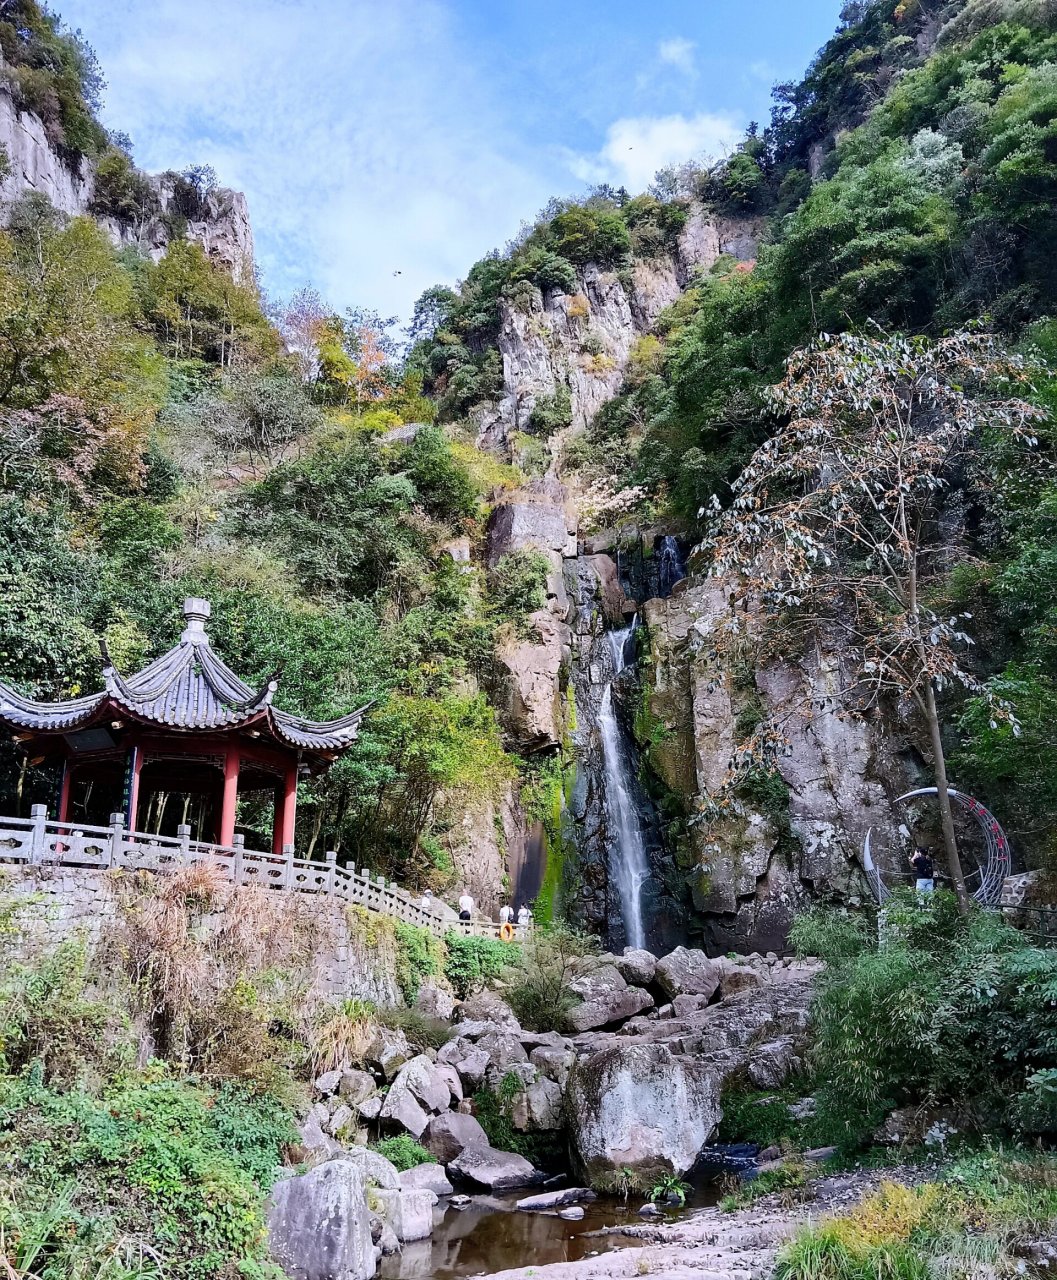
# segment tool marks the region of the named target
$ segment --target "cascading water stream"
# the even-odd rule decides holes
[[[602,695],[598,718],[602,750],[609,837],[611,873],[618,889],[627,944],[635,948],[644,948],[645,942],[642,889],[649,876],[649,869],[644,830],[633,795],[629,764],[629,748],[615,712],[613,686],[626,665],[627,645],[638,619],[630,627],[608,633],[607,639],[612,653],[614,672]]]
[[[668,535],[662,539],[660,550],[659,581],[661,598],[666,598],[671,595],[675,584],[686,578],[687,574],[681,550],[675,537]]]

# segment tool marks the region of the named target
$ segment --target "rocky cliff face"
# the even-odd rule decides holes
[[[781,661],[769,661],[748,670],[714,664],[709,632],[728,605],[723,584],[706,580],[666,600],[647,601],[644,611],[650,650],[646,671],[648,718],[651,726],[650,765],[673,795],[681,797],[691,815],[689,844],[683,868],[707,945],[716,951],[782,947],[794,912],[813,899],[861,901],[868,893],[858,862],[867,830],[874,828],[873,853],[881,868],[894,869],[902,856],[897,833],[902,818],[892,801],[920,779],[896,726],[845,714],[839,698],[841,654],[813,642]],[[731,789],[725,786],[737,746],[763,719],[780,727],[786,742],[770,784]]]
[[[753,220],[733,221],[714,218],[695,208],[672,253],[633,265],[629,280],[589,264],[578,273],[579,292],[573,293],[526,291],[525,300],[502,302],[499,344],[504,370],[504,392],[499,404],[484,411],[479,420],[479,441],[485,448],[508,448],[512,434],[525,428],[537,399],[567,387],[570,393],[573,429],[585,426],[599,409],[619,391],[629,355],[637,338],[648,332],[661,312],[677,299],[695,272],[708,269],[725,253],[743,261],[754,258],[761,227]]]
[[[681,583],[669,599],[648,598],[659,590],[657,573],[619,571],[611,536],[578,541],[575,504],[559,479],[556,455],[546,477],[503,499],[491,517],[487,553],[490,564],[520,546],[539,549],[551,560],[548,607],[532,618],[532,635],[501,646],[500,711],[518,751],[564,750],[573,762],[565,814],[575,857],[575,906],[583,922],[606,934],[620,908],[613,891],[598,729],[599,698],[612,673],[605,634],[641,609],[640,663],[614,686],[614,700],[627,730],[635,723],[643,758],[632,762],[647,784],[639,798],[650,851],[652,915],[703,940],[712,952],[783,949],[793,914],[812,898],[857,902],[869,892],[858,865],[864,837],[874,827],[873,850],[882,868],[901,859],[894,797],[920,781],[915,759],[895,727],[838,714],[832,701],[840,686],[840,651],[813,644],[756,670],[715,670],[705,658],[707,628],[727,606],[724,589],[717,583]],[[752,222],[721,222],[696,209],[672,253],[617,275],[589,266],[580,271],[578,293],[537,292],[503,306],[499,343],[505,369],[503,398],[478,421],[481,445],[511,453],[538,399],[568,388],[574,433],[619,391],[633,346],[701,269],[707,270],[723,254],[752,261],[760,228]],[[750,723],[765,718],[781,723],[787,741],[777,774],[732,794],[725,786],[731,759]],[[649,554],[659,538],[640,539]]]
[[[59,153],[48,140],[43,123],[35,114],[18,110],[9,91],[0,85],[0,143],[9,158],[9,174],[0,184],[0,224],[5,218],[4,208],[28,191],[45,194],[57,210],[69,217],[90,214],[95,190],[95,171],[89,159],[74,161]],[[241,283],[253,279],[254,245],[246,197],[240,192],[218,188],[206,197],[203,217],[187,222],[186,238],[202,245],[207,254]],[[148,179],[158,200],[158,210],[136,224],[107,217],[97,219],[116,246],[133,247],[157,260],[163,255],[172,235],[164,217],[173,201],[173,184],[165,175],[153,175]]]

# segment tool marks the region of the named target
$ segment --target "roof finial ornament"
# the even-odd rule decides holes
[[[205,630],[205,623],[211,615],[211,605],[209,601],[203,598],[189,597],[184,600],[183,607],[183,612],[188,624],[181,636],[181,643],[204,644],[208,643],[208,637]]]

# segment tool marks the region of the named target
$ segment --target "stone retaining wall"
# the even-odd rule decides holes
[[[253,886],[230,889],[236,895],[269,894],[269,907],[287,917],[290,935],[300,929],[307,940],[304,985],[313,995],[329,1002],[357,997],[385,1006],[402,1003],[395,977],[395,952],[392,923],[382,918],[370,916],[329,897],[279,893]],[[58,866],[7,866],[0,869],[0,897],[29,900],[15,915],[17,954],[24,959],[47,953],[67,941],[82,939],[93,952],[109,931],[121,925],[121,889],[129,886],[130,872]],[[203,915],[200,927],[207,932],[219,923],[224,912]]]

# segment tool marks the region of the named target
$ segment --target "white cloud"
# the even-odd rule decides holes
[[[224,183],[247,192],[264,282],[271,293],[284,294],[311,281],[338,307],[359,304],[406,315],[424,287],[461,276],[476,258],[514,233],[522,217],[552,195],[554,174],[506,130],[483,73],[470,63],[453,30],[450,6],[438,0],[223,0],[110,0],[105,9],[95,0],[62,0],[63,17],[87,31],[108,76],[106,123],[132,133],[138,162],[152,170],[210,162]]]
[[[696,47],[694,42],[681,37],[677,37],[662,41],[658,45],[658,57],[661,62],[672,66],[688,75],[692,75],[695,70],[695,63],[694,56]]]
[[[679,114],[657,117],[621,118],[609,126],[604,144],[596,156],[570,155],[567,161],[572,172],[584,181],[622,184],[634,193],[642,191],[649,185],[660,168],[694,159],[719,156],[731,150],[743,135],[743,124],[728,114],[702,113],[692,116]]]

